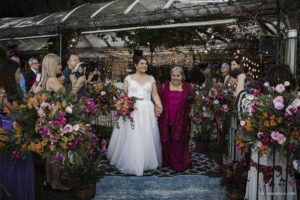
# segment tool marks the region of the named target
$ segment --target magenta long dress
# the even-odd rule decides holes
[[[189,166],[190,162],[189,143],[190,137],[190,128],[191,120],[189,117],[190,107],[192,103],[192,99],[193,93],[190,84],[186,83],[183,84],[183,91],[170,91],[170,87],[169,82],[165,82],[162,86],[160,90],[160,95],[162,102],[164,110],[160,119],[159,124],[162,147],[162,153],[163,165],[172,167],[175,171],[182,171],[186,170]]]

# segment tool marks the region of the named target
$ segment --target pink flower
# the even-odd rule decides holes
[[[285,86],[282,84],[278,84],[277,86],[276,84],[275,90],[276,92],[281,93],[285,91]]]
[[[286,108],[286,112],[288,115],[292,115],[292,114],[296,109],[291,105],[290,105]]]
[[[204,105],[202,108],[203,111],[206,111],[206,107]]]
[[[205,118],[209,116],[208,115],[205,111],[203,114],[203,118],[204,116]]]
[[[276,141],[280,140],[279,139],[282,134],[281,134],[277,131],[272,131],[271,134],[272,139]]]
[[[282,134],[280,134],[280,136],[278,140],[278,144],[282,145],[286,140],[286,137]]]
[[[72,114],[72,109],[69,105],[67,108],[66,106],[65,112],[71,114]]]
[[[293,108],[297,108],[300,107],[300,99],[296,99],[291,103],[293,104],[291,104]]]
[[[78,124],[77,124],[73,126],[73,130],[76,131],[78,131],[80,127]]]
[[[299,96],[300,96],[300,91],[296,94]]]
[[[279,110],[283,109],[284,108],[283,101],[283,97],[281,96],[277,96],[273,101],[274,107]]]
[[[219,101],[218,100],[214,100],[213,104],[214,103],[215,104],[219,104]]]
[[[64,127],[64,130],[68,133],[72,132],[73,130],[73,129],[72,125],[68,124]]]
[[[266,87],[269,87],[269,83],[267,82],[266,81],[263,85]]]
[[[230,111],[229,110],[228,105],[226,104],[223,105],[223,110],[226,112]]]
[[[263,144],[262,143],[261,141],[257,141],[256,145],[260,148],[261,148]]]
[[[45,107],[50,107],[50,104],[45,102],[41,102],[43,103],[39,106],[43,109],[47,108]]]
[[[40,108],[38,111],[38,115],[40,118],[44,118],[46,116],[43,109]]]

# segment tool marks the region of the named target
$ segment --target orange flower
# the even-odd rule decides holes
[[[46,94],[41,94],[43,95],[37,95],[37,98],[41,101],[43,101],[47,99],[47,98]]]
[[[269,127],[270,125],[269,121],[265,120],[264,125],[265,127]]]
[[[247,153],[249,152],[248,147],[244,147],[246,148],[243,148],[243,150],[246,154]]]
[[[0,129],[0,134],[4,133],[3,132],[3,129],[1,127]]]
[[[269,117],[271,118],[269,119],[274,120],[275,119],[275,115],[273,115]]]
[[[0,142],[0,148],[4,147],[6,145],[2,142]]]
[[[16,109],[18,108],[18,103],[17,105],[16,101],[13,101],[13,108]]]
[[[260,154],[264,155],[268,155],[268,151],[264,150],[260,152],[262,153]]]
[[[264,118],[268,117],[268,113],[267,112],[263,112],[263,117],[266,117]]]
[[[15,123],[14,128],[17,134],[18,133],[20,133],[16,135],[18,136],[22,131],[22,130],[21,126],[17,123]]]
[[[35,107],[36,107],[40,104],[33,98],[31,98],[27,101],[29,101],[29,103]]]
[[[27,147],[26,143],[25,145],[24,143],[21,147],[23,148],[21,149],[26,149]]]
[[[251,121],[248,119],[244,121],[247,123],[245,125],[245,129],[248,131],[253,131],[253,128],[251,126]]]
[[[12,114],[11,113],[8,107],[5,106],[3,110],[5,112],[8,114]]]
[[[263,124],[259,124],[258,127],[258,128],[260,131],[263,130],[263,126],[264,128]]]
[[[243,141],[239,140],[236,140],[236,145],[239,146],[239,144]]]
[[[50,151],[54,151],[55,150],[55,146],[54,145],[50,145],[50,147],[49,145]]]
[[[41,145],[42,147],[46,146],[47,142],[48,141],[44,140],[41,142]]]
[[[276,126],[277,125],[276,121],[272,119],[271,122],[271,126]]]
[[[278,123],[282,123],[283,119],[282,117],[278,117],[277,119]]]
[[[62,103],[62,107],[65,108],[67,106],[67,102],[64,100]]]
[[[56,108],[59,109],[61,108],[61,104],[58,100],[56,103]]]
[[[243,148],[244,147],[244,143],[242,141],[239,145],[239,147]]]
[[[8,136],[4,135],[1,135],[0,137],[2,142],[3,141],[4,142],[8,140]]]

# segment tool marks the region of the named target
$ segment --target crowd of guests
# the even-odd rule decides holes
[[[130,133],[127,139],[115,135],[122,135],[115,128],[108,151],[108,157],[113,165],[116,165],[121,172],[140,175],[147,169],[143,164],[138,167],[140,163],[149,162],[149,169],[154,169],[161,166],[168,166],[177,171],[184,171],[190,167],[190,152],[189,148],[191,128],[191,120],[193,116],[193,100],[189,97],[194,96],[192,85],[186,82],[183,69],[179,67],[173,68],[170,72],[170,80],[162,84],[157,89],[154,77],[146,75],[148,61],[142,57],[135,63],[136,73],[126,77],[124,85],[120,86],[129,95],[135,94],[138,98],[137,104],[140,108],[139,115],[149,117],[149,134],[149,139],[154,140],[153,147],[145,147],[149,144],[149,140],[142,145],[135,139],[128,141],[128,150],[119,147],[126,146],[126,140],[136,134],[131,128],[124,125],[123,130]],[[41,66],[37,58],[31,58],[27,61],[30,68],[24,75],[20,72],[20,59],[17,53],[10,52],[7,59],[0,62],[0,103],[1,128],[6,129],[13,129],[12,118],[3,111],[4,107],[12,109],[11,99],[17,97],[20,90],[21,97],[32,96],[41,92],[48,93],[64,92],[69,86],[73,94],[85,96],[89,84],[95,84],[100,82],[100,74],[97,68],[86,76],[86,69],[76,54],[66,55],[66,67],[62,72],[61,59],[58,55],[50,53],[43,58]],[[33,200],[35,195],[34,171],[32,154],[28,154],[25,159],[17,163],[10,160],[4,161],[4,157],[0,155],[0,180],[12,197],[11,199]],[[246,75],[238,60],[232,60],[231,64],[223,63],[220,68],[221,74],[215,81],[227,85],[236,85],[238,107],[245,101],[245,97],[248,93],[248,87]],[[235,139],[240,128],[238,115],[232,115],[224,120],[222,137],[229,135],[229,154],[234,161],[239,160],[243,153],[235,145]],[[290,91],[295,89],[295,80],[287,65],[278,65],[268,69],[266,80],[273,86],[288,80],[291,84]],[[43,185],[54,190],[65,191],[69,189],[60,182],[61,170],[51,162],[51,155],[45,161],[46,178]],[[247,199],[254,199],[251,195],[256,189],[254,177],[248,176]],[[136,130],[145,131],[145,121],[139,121],[136,116]],[[153,113],[159,118],[155,127],[153,124]],[[144,154],[139,157],[135,157],[138,148],[140,153],[144,147]],[[278,186],[278,190],[283,192],[283,186]],[[149,152],[153,153],[152,157],[148,157]],[[264,163],[269,167],[272,163]],[[279,81],[273,80],[274,75]],[[150,103],[152,97],[154,104]],[[289,189],[294,192],[294,187]],[[4,194],[3,199],[8,199]]]

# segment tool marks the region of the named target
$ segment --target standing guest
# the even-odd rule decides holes
[[[83,67],[82,69],[81,64],[83,64],[83,62],[80,62],[79,58],[77,55],[73,54],[68,54],[66,57],[68,67],[67,65],[66,69],[63,72],[64,77],[65,77],[63,86],[64,84],[65,88],[66,86],[72,84],[72,87],[74,87],[73,84],[78,80],[84,79],[85,79],[84,74],[77,71],[82,71],[83,73]],[[87,89],[81,88],[78,90],[78,94],[83,95],[85,95],[84,91]],[[85,87],[85,84],[83,84],[82,87]],[[71,75],[75,75],[75,80],[74,77],[74,76]],[[80,79],[79,78],[80,76]]]
[[[190,161],[189,144],[191,128],[191,117],[193,116],[193,112],[191,107],[192,103],[193,91],[191,85],[188,83],[184,82],[185,76],[182,68],[178,67],[174,67],[171,71],[171,82],[166,82],[162,85],[159,93],[161,98],[164,110],[159,120],[159,125],[162,147],[162,152],[163,166],[171,166],[174,170],[179,171],[184,171],[189,167]]]
[[[227,63],[223,63],[221,66],[221,75],[219,79],[219,81],[223,84],[225,84],[225,80],[226,76],[228,79],[229,73],[229,65]]]
[[[22,161],[15,162],[10,158],[5,159],[3,155],[0,156],[0,181],[6,188],[11,197],[9,198],[5,195],[0,197],[2,200],[6,200],[10,199],[14,200],[35,200],[35,193],[34,170],[32,153],[28,153],[26,157]],[[12,105],[10,99],[11,98],[17,95],[18,91],[17,86],[19,82],[20,76],[20,68],[19,64],[14,61],[7,59],[0,62],[0,108],[1,128],[5,130],[9,130],[13,129],[13,120],[10,116],[5,114],[3,110],[5,106],[6,107],[12,110]],[[1,120],[4,116],[7,120]]]
[[[36,80],[36,75],[37,75],[39,71],[38,72],[39,68],[39,64],[38,59],[37,59],[33,57],[28,60],[29,67],[30,65],[30,69],[25,75],[25,80],[26,90],[27,94],[28,92]]]
[[[7,55],[8,58],[16,62],[21,66],[21,63],[20,58],[17,51],[15,49],[13,50],[8,50]],[[20,75],[19,84],[18,82],[19,87],[22,91],[23,96],[25,97],[26,95],[26,91],[25,80],[24,76],[20,71]]]

